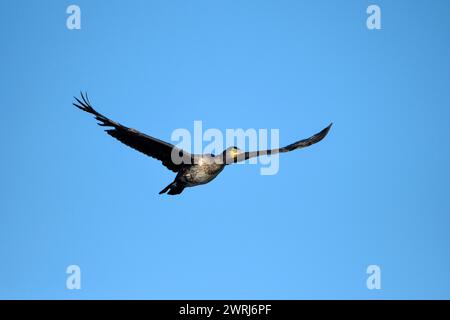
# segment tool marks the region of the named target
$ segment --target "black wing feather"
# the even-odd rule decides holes
[[[155,138],[128,127],[122,125],[104,116],[96,111],[91,105],[88,96],[81,93],[81,100],[76,97],[74,97],[76,101],[72,104],[80,109],[93,115],[94,115],[96,120],[99,121],[98,125],[113,128],[105,130],[109,135],[132,148],[160,161],[170,170],[177,173],[185,163],[191,160],[191,155],[183,150],[178,148],[171,144]],[[182,157],[183,161],[180,163],[175,163],[172,160],[172,152],[178,152]]]
[[[245,152],[237,156],[237,162],[246,160],[255,157],[267,155],[271,155],[279,153],[289,152],[298,149],[302,148],[307,147],[320,141],[327,135],[332,125],[332,122],[331,124],[318,133],[306,139],[301,140],[284,147],[278,149],[264,150],[259,151]]]

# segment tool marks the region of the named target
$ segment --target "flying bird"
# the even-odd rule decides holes
[[[228,148],[218,155],[208,154],[192,154],[171,144],[145,134],[116,122],[97,112],[92,106],[87,95],[82,93],[80,99],[76,97],[73,105],[82,110],[93,115],[97,121],[99,121],[98,125],[106,127],[106,133],[130,147],[162,162],[163,165],[177,174],[173,182],[172,182],[158,193],[161,194],[166,193],[170,195],[176,195],[181,194],[186,187],[192,187],[208,183],[221,173],[225,166],[234,163],[261,156],[288,152],[310,146],[322,140],[330,130],[332,123],[328,126],[318,133],[306,139],[301,140],[281,148],[266,150],[246,152],[242,151],[235,146]]]

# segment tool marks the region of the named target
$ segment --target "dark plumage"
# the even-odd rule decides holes
[[[177,173],[175,180],[161,191],[160,194],[167,193],[171,195],[181,194],[185,187],[190,187],[207,183],[214,179],[224,168],[226,165],[249,159],[255,157],[287,152],[306,147],[321,141],[327,134],[331,127],[331,124],[320,132],[306,139],[298,141],[285,147],[277,149],[247,152],[243,152],[236,147],[231,147],[223,151],[221,155],[214,156],[209,154],[199,155],[191,154],[171,144],[147,135],[136,130],[122,125],[104,116],[96,111],[91,105],[88,96],[81,93],[81,99],[75,97],[76,102],[72,103],[76,107],[95,116],[101,126],[109,127],[105,131],[111,136],[132,148],[160,161],[170,170]]]

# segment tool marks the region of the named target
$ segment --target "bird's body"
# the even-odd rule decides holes
[[[158,159],[170,170],[177,173],[174,181],[162,190],[160,194],[166,193],[172,195],[180,194],[187,187],[192,187],[208,183],[218,176],[227,165],[255,157],[287,152],[309,146],[322,140],[327,134],[331,126],[331,124],[320,132],[306,139],[301,140],[282,148],[269,150],[247,152],[243,152],[236,147],[231,147],[225,150],[219,155],[205,154],[199,155],[191,154],[171,144],[144,134],[134,129],[129,128],[109,119],[96,111],[91,105],[88,98],[81,94],[81,100],[76,98],[75,106],[84,111],[93,114],[98,121],[100,126],[110,127],[110,129],[105,130],[108,134],[125,144],[151,157]]]
[[[212,180],[225,168],[225,164],[217,162],[214,156],[202,156],[198,164],[194,164],[183,167],[179,172],[177,176],[185,182],[187,186],[192,186],[204,184],[208,183]]]
[[[217,162],[214,156],[203,156],[199,159],[198,164],[185,165],[181,168],[177,175],[172,183],[160,192],[160,194],[167,192],[165,191],[170,191],[167,193],[172,195],[181,193],[185,187],[191,187],[200,185],[205,184],[211,181],[218,176],[225,167],[225,164]]]

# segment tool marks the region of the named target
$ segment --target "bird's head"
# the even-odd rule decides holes
[[[231,147],[230,147],[225,150],[224,149],[223,155],[225,163],[227,164],[232,163],[237,161],[238,155],[242,154],[242,151],[238,148],[235,146]]]

